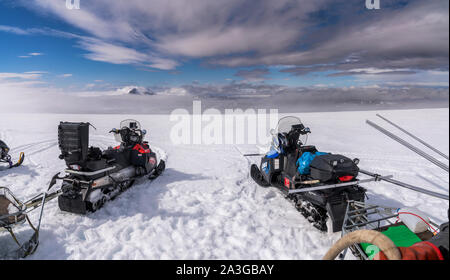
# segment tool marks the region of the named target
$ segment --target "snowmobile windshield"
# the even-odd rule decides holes
[[[286,134],[290,132],[293,126],[297,125],[302,124],[301,120],[297,117],[293,116],[288,116],[280,119],[278,123],[276,128],[272,132],[272,143],[271,148],[277,150],[275,151],[281,152],[279,136],[279,134]],[[307,140],[307,135],[301,135],[299,140],[303,143],[301,144],[306,144]]]
[[[123,120],[120,124],[120,129],[127,127],[131,129],[132,130],[139,129],[140,131],[141,127],[141,126],[139,122],[135,120],[131,119],[126,119],[128,120]]]
[[[125,119],[127,120],[123,120],[120,124],[120,129],[127,128],[128,128],[133,131],[136,130],[141,130],[141,125],[137,120],[131,119]],[[119,133],[115,133],[114,136],[116,141],[119,142],[123,142],[122,135]]]
[[[286,116],[288,117],[283,117],[283,118],[279,120],[276,130],[277,133],[289,133],[291,130],[293,125],[297,125],[302,124],[301,120],[299,118],[292,116]]]

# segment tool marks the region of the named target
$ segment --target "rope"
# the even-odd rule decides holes
[[[352,245],[362,243],[367,243],[372,244],[378,247],[386,256],[390,260],[401,260],[401,254],[399,250],[392,241],[388,237],[381,233],[377,231],[371,230],[359,230],[350,233],[344,236],[333,245],[326,254],[323,258],[323,260],[334,260],[339,254],[341,252]]]

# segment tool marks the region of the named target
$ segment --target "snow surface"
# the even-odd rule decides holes
[[[28,259],[320,259],[341,234],[324,234],[312,227],[283,195],[275,189],[259,188],[249,177],[249,164],[259,158],[247,159],[240,154],[259,152],[253,145],[172,145],[169,136],[171,125],[168,115],[68,115],[46,114],[2,114],[0,118],[0,136],[12,149],[11,154],[16,157],[22,150],[27,155],[22,167],[0,172],[0,185],[8,187],[23,200],[45,190],[52,176],[65,168],[64,162],[58,159],[57,128],[58,121],[90,121],[98,130],[91,129],[90,144],[105,148],[115,144],[114,139],[107,132],[125,118],[137,118],[149,132],[147,139],[160,156],[167,159],[167,168],[163,176],[150,183],[143,179],[130,189],[95,213],[83,216],[61,212],[55,199],[46,205],[41,231],[39,249]],[[360,167],[383,174],[392,174],[396,178],[436,192],[448,193],[449,174],[365,124],[365,119],[371,119],[408,140],[413,141],[376,117],[374,111],[360,112],[307,113],[297,114],[312,131],[307,143],[316,145],[321,150],[360,158]],[[381,114],[449,154],[449,109],[412,110],[384,111]],[[415,207],[429,215],[431,219],[439,223],[447,221],[448,202],[385,183],[367,183],[369,202],[396,207]],[[0,252],[15,247],[11,239],[6,233],[0,233]],[[21,226],[18,237],[23,239],[31,233],[30,229]],[[39,210],[30,214],[33,221],[37,220]],[[417,147],[425,148],[414,142]]]

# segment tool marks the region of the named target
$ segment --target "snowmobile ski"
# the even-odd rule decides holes
[[[264,178],[256,164],[252,164],[251,167],[250,174],[253,180],[259,185],[263,187],[267,187],[272,186],[268,182],[264,180]]]
[[[8,168],[14,168],[19,166],[23,163],[25,158],[25,155],[22,151],[19,155],[19,158],[17,162],[15,164],[12,160],[12,158],[9,154],[10,149],[6,144],[6,143],[0,140],[0,163],[6,163],[8,164]]]

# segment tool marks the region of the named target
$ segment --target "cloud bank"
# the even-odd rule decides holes
[[[264,108],[269,109],[277,109],[281,112],[294,113],[304,112],[325,111],[400,109],[435,107],[449,107],[449,92],[448,87],[439,88],[394,86],[388,87],[375,86],[331,88],[325,87],[291,87],[276,85],[235,82],[221,85],[196,83],[177,87],[151,87],[129,86],[116,88],[112,87],[105,89],[92,87],[82,91],[74,91],[68,92],[63,89],[52,87],[39,79],[44,73],[37,71],[31,73],[0,73],[0,96],[2,113],[15,113],[19,112],[46,113],[133,114],[169,114],[175,109],[181,108],[191,110],[193,100],[201,100],[205,108],[230,109]]]

